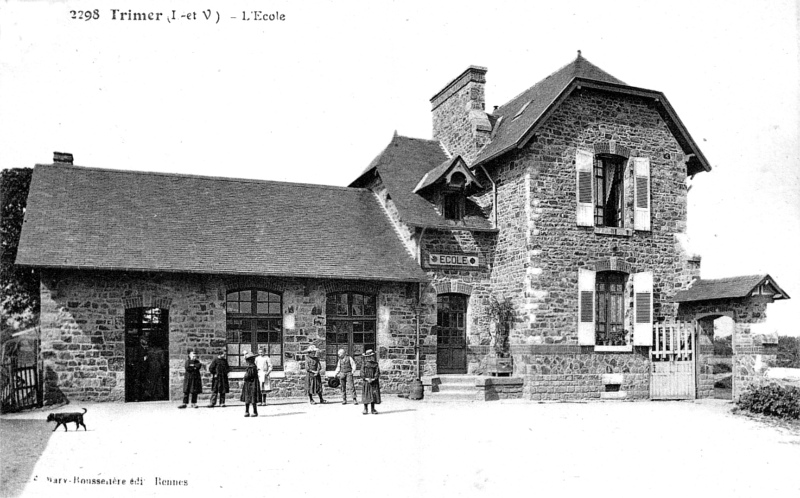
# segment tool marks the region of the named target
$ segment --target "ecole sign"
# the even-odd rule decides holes
[[[479,258],[477,255],[459,254],[438,254],[430,253],[428,256],[428,264],[431,266],[454,266],[477,267],[479,266]]]

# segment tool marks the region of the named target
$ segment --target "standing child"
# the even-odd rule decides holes
[[[380,372],[373,350],[369,349],[363,355],[362,372],[362,376],[364,383],[362,393],[362,402],[364,405],[363,415],[368,414],[367,405],[371,403],[371,414],[379,414],[375,409],[375,404],[381,404],[381,397],[379,381]]]
[[[226,357],[225,350],[219,352],[218,356],[209,367],[209,371],[212,375],[212,391],[209,406],[212,409],[216,404],[218,395],[221,408],[225,406],[225,394],[230,392],[229,387],[228,374],[230,369]]]
[[[198,394],[202,393],[202,381],[200,371],[203,367],[200,361],[198,360],[194,351],[190,350],[188,355],[188,359],[185,363],[185,373],[183,387],[184,396],[182,404],[178,408],[182,409],[186,408],[191,394],[191,404],[192,408],[198,408],[197,403]]]
[[[320,403],[324,404],[325,402],[322,396],[321,365],[319,358],[317,356],[317,347],[313,345],[307,350],[306,367],[307,376],[306,383],[308,396],[311,404],[316,404],[313,398],[314,393],[318,395]]]
[[[251,353],[245,354],[246,370],[244,376],[241,396],[240,400],[245,403],[246,410],[245,417],[250,417],[249,408],[252,403],[253,408],[253,417],[258,417],[257,404],[261,397],[260,385],[258,378],[257,368],[254,361],[255,355]]]
[[[259,352],[261,354],[254,360],[258,370],[258,375],[261,391],[261,397],[258,403],[262,406],[265,406],[266,402],[266,394],[271,391],[270,374],[273,368],[269,358],[266,353],[266,349],[262,347]]]

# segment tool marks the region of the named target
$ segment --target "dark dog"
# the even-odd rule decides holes
[[[75,422],[76,426],[76,430],[78,430],[79,426],[83,426],[84,430],[87,430],[83,420],[83,416],[88,411],[83,407],[83,413],[74,412],[70,413],[51,413],[48,415],[47,422],[55,421],[58,423],[53,430],[54,432],[62,423],[66,432],[67,430],[67,423]]]

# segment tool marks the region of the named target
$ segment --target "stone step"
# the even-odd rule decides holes
[[[425,399],[431,401],[476,401],[478,393],[473,390],[450,390],[444,392],[426,393]]]
[[[438,392],[458,392],[462,391],[477,392],[477,389],[474,383],[469,384],[465,383],[444,383],[437,386]]]
[[[477,376],[467,375],[441,375],[437,376],[442,386],[443,385],[468,385],[475,386],[477,378]]]

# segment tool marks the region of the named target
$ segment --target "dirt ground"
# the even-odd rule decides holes
[[[312,406],[296,400],[261,408],[259,418],[243,418],[243,406],[177,410],[174,403],[106,404],[71,404],[56,411],[75,411],[85,405],[88,430],[51,432],[53,425],[44,421],[49,410],[3,416],[0,425],[2,440],[2,496],[229,496],[362,496],[387,497],[516,496],[518,492],[533,496],[643,496],[800,496],[800,432],[796,426],[781,426],[729,413],[732,404],[720,401],[660,402],[537,403],[521,401],[439,403],[387,397],[377,416],[361,414],[361,406],[333,404]],[[125,484],[92,483],[92,479],[125,480]]]

